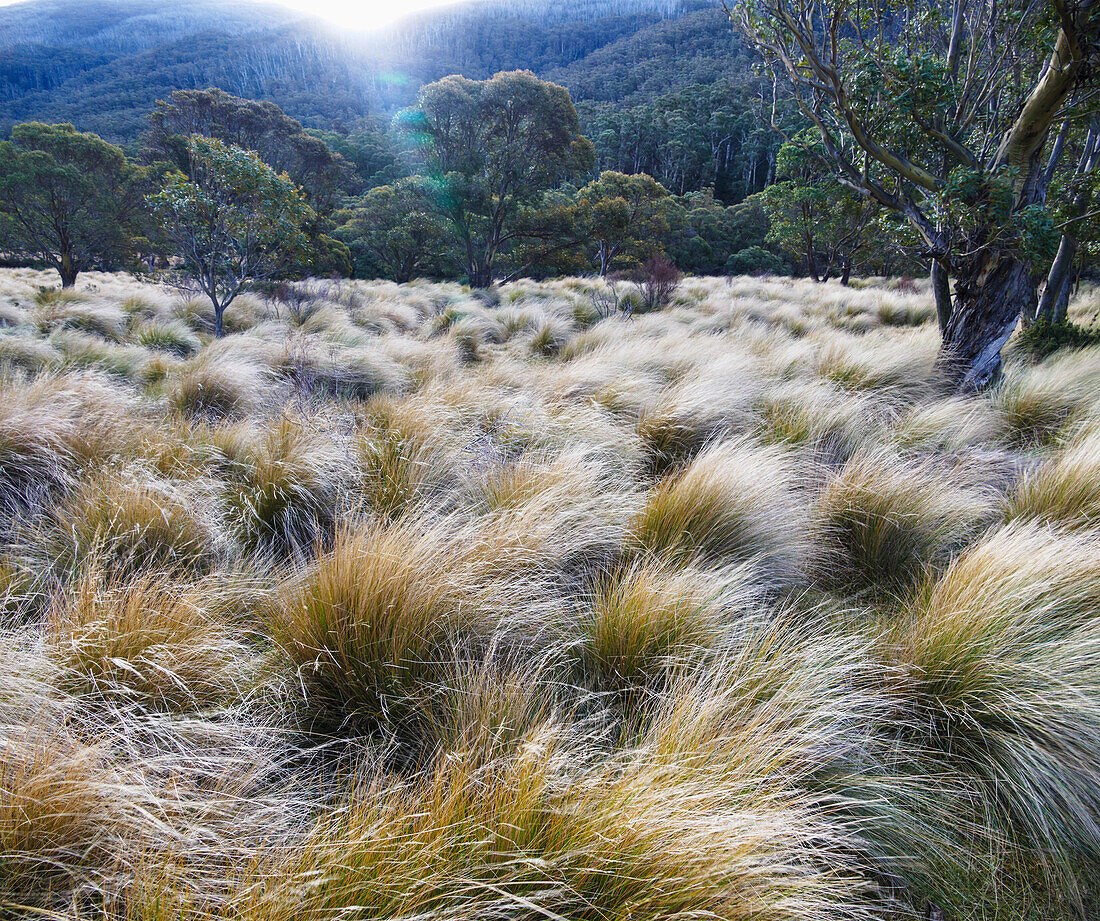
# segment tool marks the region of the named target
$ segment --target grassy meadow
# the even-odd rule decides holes
[[[214,340],[208,305],[126,276],[86,273],[71,293],[46,272],[3,270],[0,294],[0,918],[306,921],[333,918],[568,921],[1093,918],[1100,908],[1100,444],[1100,347],[1059,352],[1038,363],[1010,344],[1003,383],[985,396],[946,396],[931,371],[940,337],[925,283],[872,280],[849,287],[791,279],[687,278],[666,310],[602,318],[603,288],[591,279],[509,283],[485,295],[454,284],[308,281],[271,300],[242,295],[226,312],[227,337]],[[1100,292],[1083,289],[1070,311],[1079,323],[1095,318]]]

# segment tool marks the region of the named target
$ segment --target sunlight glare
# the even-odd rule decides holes
[[[391,23],[407,15],[430,8],[450,5],[460,0],[278,0],[281,4],[327,20],[339,26],[352,29],[375,29]]]

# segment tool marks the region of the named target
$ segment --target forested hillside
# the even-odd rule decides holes
[[[488,2],[413,17],[381,32],[340,34],[323,23],[271,5],[208,0],[169,10],[153,0],[116,0],[89,4],[48,0],[0,9],[0,131],[25,120],[68,121],[115,141],[131,141],[145,128],[145,115],[156,101],[176,89],[221,88],[239,96],[272,100],[309,127],[323,128],[369,116],[386,116],[414,99],[419,86],[452,72],[481,79],[501,70],[529,69],[569,86],[576,99],[638,103],[694,83],[710,83],[743,70],[742,58],[729,54],[735,37],[720,10],[707,0],[623,0],[550,4]]]

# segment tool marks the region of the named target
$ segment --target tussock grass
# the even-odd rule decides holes
[[[625,319],[588,311],[596,279],[521,280],[484,294],[453,284],[310,280],[235,304],[227,337],[214,341],[208,305],[121,275],[82,273],[79,291],[57,294],[53,272],[2,270],[0,290],[0,916],[212,921],[323,921],[333,918],[835,919],[1089,917],[1100,854],[1098,553],[1096,349],[1058,353],[1035,365],[1010,348],[1000,389],[962,400],[941,394],[931,368],[937,337],[928,283],[856,278],[852,287],[773,278],[686,279],[670,307]],[[1083,319],[1096,293],[1086,285],[1072,308]]]
[[[302,712],[312,729],[338,734],[348,731],[387,733],[415,743],[421,711],[446,688],[456,659],[463,655],[463,649],[482,645],[491,624],[439,575],[447,567],[446,549],[440,546],[440,535],[408,527],[396,526],[340,536],[334,548],[284,588],[270,614],[272,635],[294,670],[303,692]]]
[[[335,524],[335,479],[340,473],[339,456],[318,433],[309,430],[305,421],[282,419],[260,433],[244,426],[222,431],[218,439],[225,456],[227,469],[224,501],[232,535],[247,552],[276,558],[308,556],[314,549],[330,540]]]
[[[72,485],[75,472],[81,463],[101,459],[115,447],[122,418],[128,408],[127,396],[96,375],[74,375],[43,376],[30,380],[18,376],[0,379],[0,505],[9,514],[32,510]]]
[[[904,673],[894,691],[907,711],[904,731],[941,755],[952,767],[977,779],[1000,819],[1064,874],[1075,857],[1094,861],[1100,852],[1100,826],[1097,822],[1098,721],[1095,612],[1100,590],[1097,536],[1057,537],[1035,526],[1013,526],[997,532],[955,561],[938,581],[929,584],[884,640],[886,653]]]
[[[126,824],[120,821],[120,795],[126,795],[125,786],[116,781],[98,748],[82,744],[62,729],[37,726],[8,728],[0,738],[4,756],[0,760],[0,891],[5,909],[46,910],[65,906],[65,902],[93,895],[104,886],[121,851],[128,849]]]
[[[1045,444],[1056,438],[1070,423],[1086,414],[1096,401],[1095,380],[1100,367],[1100,349],[1093,348],[1051,358],[1036,366],[1017,368],[1006,374],[1003,383],[994,395],[994,402],[1006,419],[1015,442],[1024,447]]]
[[[880,448],[859,453],[828,481],[816,502],[813,518],[815,580],[844,595],[870,590],[901,594],[979,533],[983,523],[992,517],[990,502],[943,482],[945,476],[906,462]]]
[[[846,394],[833,386],[793,380],[777,386],[762,396],[757,407],[761,420],[759,435],[767,443],[809,447],[827,459],[842,463],[864,447],[877,441],[883,433],[883,415],[879,405],[866,398]]]
[[[217,598],[209,585],[174,582],[162,573],[148,573],[125,583],[94,569],[86,573],[72,591],[58,598],[50,611],[46,651],[59,670],[57,683],[67,694],[127,706],[179,712],[205,710],[230,700],[247,690],[241,678],[249,673],[244,664],[244,647],[217,618]]]
[[[763,579],[783,585],[795,580],[803,551],[799,534],[798,507],[792,494],[794,475],[791,458],[778,448],[755,445],[747,440],[716,443],[698,456],[682,474],[664,480],[652,490],[643,509],[631,524],[630,539],[636,547],[660,558],[730,566],[750,562],[759,566]]]
[[[215,561],[216,537],[209,523],[203,521],[189,508],[185,497],[174,494],[162,484],[149,484],[129,478],[125,472],[114,470],[83,484],[57,511],[50,551],[51,560],[63,567],[78,567],[90,559],[104,569],[123,577],[147,570],[198,572],[208,569]]]
[[[168,376],[166,392],[169,404],[182,413],[218,418],[242,415],[258,409],[266,397],[270,384],[269,375],[263,367],[248,357],[225,352],[216,356],[204,353]]]
[[[688,664],[706,657],[721,644],[724,609],[730,605],[730,588],[689,569],[649,562],[637,563],[596,583],[585,602],[585,611],[580,623],[580,667],[599,691],[620,695],[628,705],[654,703],[669,677]],[[743,587],[738,600],[747,605],[755,600],[753,591]]]
[[[1100,527],[1100,431],[1090,428],[1036,469],[1025,473],[1008,499],[1008,518],[1030,520],[1073,529],[1094,529]]]

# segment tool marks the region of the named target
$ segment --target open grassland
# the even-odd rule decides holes
[[[881,918],[1022,919],[1096,917],[1100,830],[1100,348],[1060,353],[1036,365],[1009,349],[1005,381],[992,393],[970,399],[944,396],[931,373],[938,340],[929,292],[882,281],[851,289],[784,279],[690,279],[662,313],[601,320],[590,280],[508,284],[490,298],[453,285],[308,281],[275,302],[242,296],[226,313],[230,335],[215,342],[205,305],[120,276],[88,274],[75,293],[50,291],[46,274],[5,271],[0,288],[0,917],[295,921],[333,918],[814,921]],[[1096,312],[1096,295],[1086,290],[1073,306],[1079,320]]]

